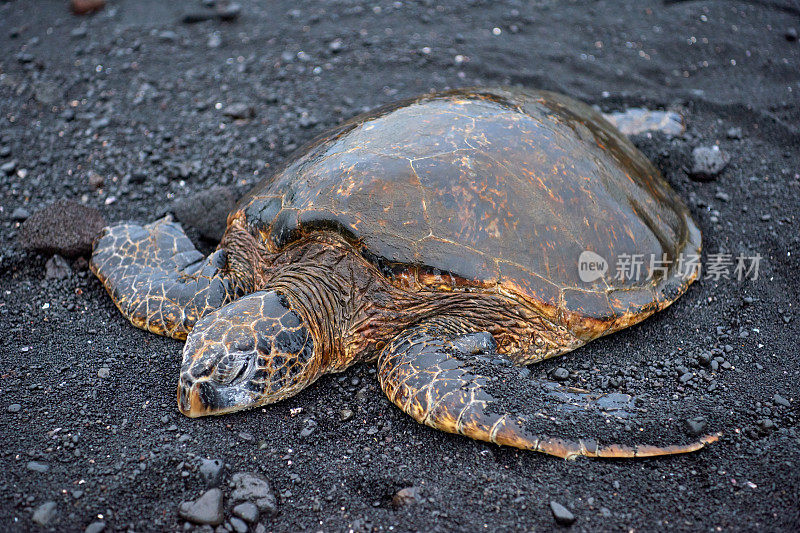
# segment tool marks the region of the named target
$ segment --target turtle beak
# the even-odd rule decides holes
[[[200,389],[197,385],[193,386],[187,387],[181,383],[178,388],[178,404],[180,412],[185,415],[192,418],[203,416],[207,410],[200,398]]]
[[[254,406],[257,400],[256,395],[243,386],[222,386],[212,381],[205,380],[187,383],[182,379],[178,387],[178,406],[181,413],[192,418],[210,415],[220,415],[242,410]]]

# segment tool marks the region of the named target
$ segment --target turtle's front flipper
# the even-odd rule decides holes
[[[684,436],[681,420],[661,418],[658,405],[647,406],[635,398],[622,394],[596,394],[532,378],[527,368],[515,366],[507,359],[497,354],[495,341],[488,332],[473,333],[453,320],[435,320],[424,323],[401,334],[383,350],[379,358],[379,381],[389,399],[419,422],[444,431],[461,434],[475,439],[537,451],[565,458],[580,456],[619,458],[667,455],[694,451],[717,439],[718,435],[710,435],[697,439]]]
[[[90,267],[103,284],[119,309],[134,325],[155,333],[184,340],[195,322],[204,315],[232,300],[233,292],[230,281],[220,273],[226,262],[221,249],[205,259],[195,248],[178,224],[166,217],[145,226],[126,224],[105,228],[94,244]]]

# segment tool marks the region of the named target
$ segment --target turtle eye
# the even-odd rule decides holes
[[[249,365],[250,358],[246,356],[241,356],[237,357],[227,357],[218,363],[211,376],[211,379],[220,384],[227,385],[239,378],[245,373]]]

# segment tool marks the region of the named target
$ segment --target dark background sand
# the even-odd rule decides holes
[[[796,39],[800,10],[796,1],[604,2],[332,2],[244,2],[237,21],[182,24],[180,16],[200,2],[110,1],[106,10],[92,17],[73,17],[63,1],[17,2],[0,3],[0,164],[17,161],[9,176],[0,172],[0,333],[0,472],[0,530],[29,530],[33,511],[47,500],[57,502],[52,528],[81,531],[101,515],[109,530],[181,530],[176,506],[206,490],[196,458],[216,458],[226,463],[222,485],[230,508],[228,478],[237,471],[261,472],[270,480],[278,502],[278,516],[260,518],[267,530],[541,530],[556,527],[548,503],[557,500],[576,514],[575,530],[790,530],[798,528],[800,485],[797,419],[800,394],[798,231],[800,173],[800,47]],[[703,231],[705,251],[763,255],[758,281],[703,280],[666,311],[633,328],[531,369],[541,375],[561,366],[570,371],[569,384],[713,406],[708,429],[726,432],[720,442],[695,455],[639,461],[566,461],[476,442],[421,427],[384,399],[369,365],[357,366],[275,406],[216,419],[190,420],[178,414],[174,398],[181,344],[133,328],[119,314],[97,281],[77,264],[65,280],[45,279],[45,256],[19,251],[12,211],[23,206],[31,213],[59,198],[71,198],[99,208],[108,220],[148,221],[166,212],[173,201],[220,184],[244,191],[305,140],[364,109],[432,89],[501,82],[557,90],[611,110],[641,105],[683,111],[689,130],[679,138],[643,135],[634,139],[687,202]],[[731,155],[731,164],[712,182],[694,182],[687,177],[693,147],[717,144]],[[217,103],[252,106],[255,118],[239,124],[225,118]],[[392,496],[403,487],[418,487],[423,502],[393,508]],[[94,173],[105,179],[101,192],[89,185]],[[354,411],[352,419],[341,421],[341,410]]]

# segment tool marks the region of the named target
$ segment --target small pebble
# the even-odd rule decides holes
[[[204,479],[208,487],[214,487],[219,485],[224,471],[224,462],[220,459],[202,459],[201,457],[200,462],[199,472]]]
[[[48,464],[35,461],[31,461],[27,463],[27,469],[37,472],[41,473],[45,473],[49,471],[50,467]]]
[[[780,405],[786,407],[790,407],[790,403],[787,399],[776,393],[773,398],[773,403],[777,405]]]
[[[88,525],[83,533],[102,533],[105,529],[106,523],[102,521],[95,521]]]
[[[314,432],[318,425],[316,421],[312,419],[308,419],[305,423],[303,428],[300,433],[300,437],[308,437]]]
[[[213,488],[206,492],[196,500],[187,502],[182,502],[179,506],[179,513],[180,517],[196,524],[220,525],[224,520],[223,507],[223,495],[221,490],[217,488]]]
[[[242,520],[236,517],[233,517],[228,520],[230,524],[237,533],[245,533],[248,531],[248,527],[246,523]]]
[[[555,521],[559,524],[567,526],[573,524],[575,521],[575,515],[564,506],[559,503],[554,501],[550,501],[550,507],[554,517]]]
[[[33,514],[32,521],[43,527],[49,526],[55,519],[57,512],[57,503],[53,501],[48,501],[37,507]]]
[[[252,118],[255,114],[253,107],[244,103],[234,103],[225,107],[222,111],[223,115],[233,119],[245,119]]]
[[[277,511],[276,500],[269,484],[265,477],[256,473],[244,472],[234,473],[231,479],[230,484],[233,489],[231,493],[231,499],[234,501],[249,501],[255,504],[260,511],[273,514]]]
[[[689,175],[692,179],[704,181],[716,178],[729,163],[730,159],[728,153],[721,151],[717,145],[712,146],[703,146],[695,148],[692,152],[692,168]]]
[[[259,516],[259,512],[258,507],[254,504],[250,502],[246,502],[237,505],[232,509],[232,513],[236,516],[250,523],[257,523]]]
[[[17,161],[13,160],[8,162],[1,165],[0,166],[0,172],[2,172],[7,175],[10,175],[16,170],[17,166]]]
[[[216,11],[218,17],[221,20],[229,22],[235,20],[239,15],[241,11],[241,5],[238,3],[232,2],[218,5]]]
[[[28,210],[22,207],[19,207],[13,210],[11,217],[13,221],[23,221],[30,217],[30,214]]]
[[[742,129],[738,127],[732,127],[727,130],[726,134],[729,139],[731,139],[738,140],[742,138]]]
[[[401,489],[396,492],[392,499],[392,505],[395,507],[400,507],[419,503],[423,501],[420,489],[417,487],[414,486]]]
[[[64,258],[57,254],[55,254],[45,263],[45,279],[66,279],[71,275],[72,271],[71,267]]]
[[[219,32],[213,32],[209,37],[206,44],[208,48],[213,49],[219,48],[222,44],[222,38]]]
[[[167,30],[160,32],[159,37],[160,41],[172,43],[178,40],[177,34],[173,31],[169,30]]]
[[[704,431],[707,425],[707,422],[705,418],[701,416],[690,418],[685,420],[685,424],[688,432],[694,436],[700,436]]]

